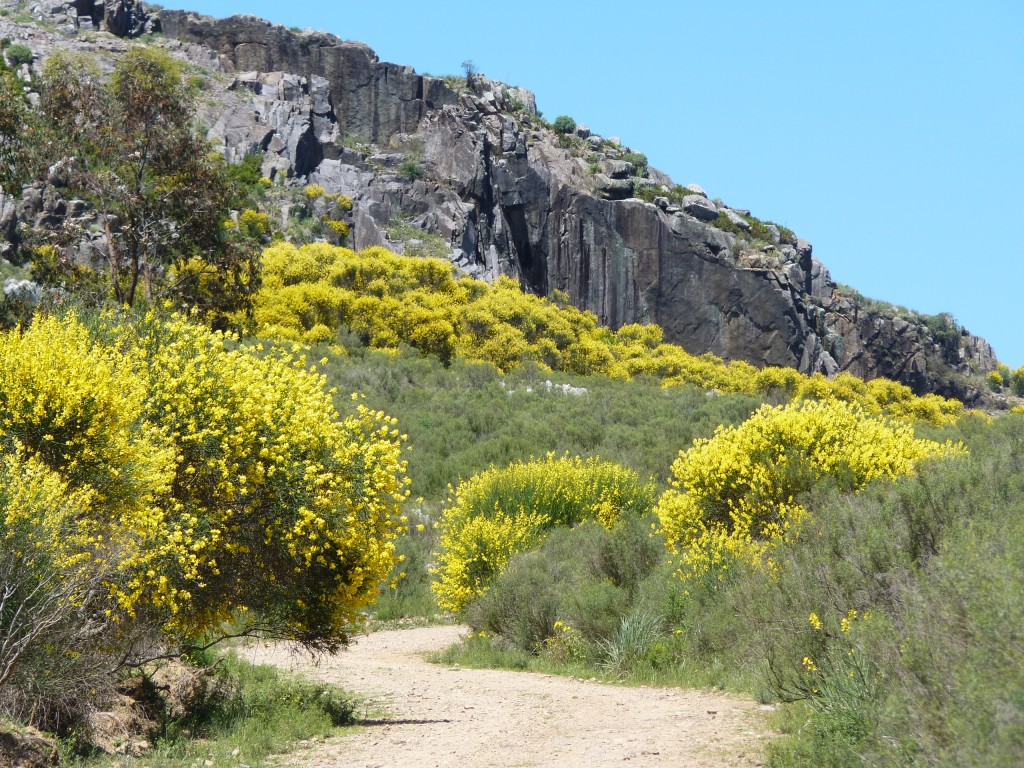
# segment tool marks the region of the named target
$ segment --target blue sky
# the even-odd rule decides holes
[[[1024,275],[1024,111],[1024,4],[1017,0],[864,2],[649,2],[632,4],[604,2],[426,2],[352,3],[178,0],[165,5],[220,16],[248,12],[288,26],[311,27],[369,44],[383,60],[410,65],[423,74],[457,74],[468,58],[482,74],[533,90],[546,119],[565,114],[648,155],[650,162],[683,184],[695,182],[733,206],[786,225],[810,241],[835,278],[866,295],[930,313],[949,311],[969,330],[990,340],[1002,361],[1014,367],[1024,364],[1024,334],[1018,333]]]

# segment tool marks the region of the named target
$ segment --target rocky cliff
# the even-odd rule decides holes
[[[846,370],[865,379],[883,376],[903,381],[920,393],[933,391],[975,403],[983,394],[974,375],[996,368],[992,347],[944,317],[929,318],[876,305],[838,287],[807,241],[720,200],[710,200],[696,184],[684,189],[646,163],[646,158],[581,127],[560,135],[539,117],[532,93],[479,77],[442,79],[421,75],[410,68],[380,61],[369,47],[320,32],[288,30],[248,15],[217,20],[183,11],[148,11],[127,0],[47,2],[32,3],[30,12],[51,22],[49,32],[0,19],[0,35],[17,36],[44,56],[54,39],[113,56],[122,42],[88,30],[106,27],[121,36],[159,30],[159,41],[188,60],[207,80],[201,113],[211,140],[231,161],[261,151],[264,174],[285,185],[313,183],[354,198],[351,241],[356,248],[379,243],[398,251],[420,252],[426,242],[465,272],[487,279],[508,273],[539,294],[560,290],[612,328],[633,322],[661,324],[667,338],[689,351],[828,374]],[[45,206],[44,191],[33,208],[22,203],[20,216],[37,221]],[[7,200],[7,225],[17,215]]]

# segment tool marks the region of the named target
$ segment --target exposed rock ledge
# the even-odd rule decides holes
[[[114,9],[136,21],[120,32],[160,29],[170,49],[217,74],[202,114],[212,139],[231,160],[258,149],[264,152],[264,173],[295,183],[314,182],[355,199],[352,242],[357,247],[381,243],[401,252],[404,243],[387,239],[388,224],[400,219],[444,240],[451,260],[466,272],[488,279],[508,273],[540,295],[559,289],[611,327],[635,322],[660,324],[667,339],[695,354],[707,352],[756,364],[790,366],[807,373],[848,371],[866,379],[883,376],[902,381],[919,393],[936,392],[975,403],[987,396],[969,376],[995,369],[996,355],[988,343],[938,319],[900,318],[843,295],[806,241],[784,237],[769,225],[767,240],[751,238],[746,213],[708,197],[696,184],[675,204],[666,195],[672,180],[653,168],[639,174],[617,143],[580,128],[570,141],[558,137],[537,118],[533,94],[477,76],[461,89],[407,67],[380,61],[369,47],[320,32],[290,30],[248,15],[219,20],[183,11],[146,12],[132,2],[107,0],[106,19]],[[99,3],[49,3],[93,21]],[[0,200],[3,215],[32,219],[45,213],[22,204],[19,214]],[[401,170],[408,160],[419,170],[414,175]],[[723,216],[732,226],[718,229]]]

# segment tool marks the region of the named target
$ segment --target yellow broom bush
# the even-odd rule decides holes
[[[547,299],[524,293],[515,281],[504,276],[491,285],[469,278],[456,278],[451,265],[445,260],[400,256],[375,246],[360,252],[319,243],[299,247],[282,241],[264,250],[262,287],[255,301],[255,324],[260,335],[312,344],[334,340],[342,328],[355,333],[370,347],[392,349],[404,343],[448,363],[456,356],[489,363],[505,372],[529,360],[549,370],[626,379],[638,376],[656,376],[668,386],[687,385],[727,393],[782,396],[788,399],[836,399],[858,404],[868,413],[927,420],[937,424],[951,423],[963,413],[962,403],[932,395],[918,397],[905,385],[886,380],[866,382],[844,373],[830,380],[822,375],[807,376],[788,368],[758,368],[741,361],[727,363],[712,354],[690,355],[681,346],[665,343],[659,326],[631,324],[614,331],[599,326],[594,315],[571,305],[563,293]]]
[[[29,329],[0,334],[0,440],[5,452],[45,466],[77,497],[72,533],[56,542],[58,558],[106,562],[107,616],[114,621],[146,620],[182,642],[219,630],[229,618],[237,629],[293,638],[316,647],[334,647],[344,638],[395,563],[394,538],[404,526],[398,507],[407,494],[400,436],[392,419],[354,402],[351,414],[340,418],[322,380],[300,356],[239,346],[233,338],[195,326],[182,317],[163,319],[151,314],[138,320],[107,313],[88,327],[75,316],[37,319]],[[14,514],[9,493],[0,517]]]
[[[433,587],[439,605],[444,610],[459,611],[472,599],[486,591],[489,582],[503,570],[514,555],[538,545],[550,529],[557,526],[573,526],[585,520],[597,520],[610,529],[622,515],[641,515],[649,512],[654,502],[654,485],[642,480],[633,470],[605,461],[549,454],[545,459],[513,463],[503,468],[491,468],[463,482],[453,491],[440,522],[441,534]]]
[[[698,439],[672,464],[669,490],[660,499],[655,510],[670,549],[681,556],[680,577],[687,578],[726,567],[733,558],[756,565],[770,562],[771,547],[797,534],[807,512],[798,498],[825,477],[854,492],[876,477],[894,478],[912,472],[915,464],[923,459],[962,452],[962,447],[916,438],[909,424],[868,415],[860,406],[839,400],[814,400],[775,407],[763,406],[746,421],[736,427],[719,427],[711,439]]]

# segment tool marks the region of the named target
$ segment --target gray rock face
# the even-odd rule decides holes
[[[104,13],[103,20],[107,30],[119,37],[136,37],[146,33],[149,16],[140,3],[133,0],[106,0],[104,6]],[[96,13],[94,9],[87,14],[91,17]]]
[[[716,205],[705,197],[695,194],[684,196],[682,202],[684,211],[688,214],[703,221],[712,221],[718,218],[718,209]]]
[[[163,33],[178,40],[204,45],[219,53],[225,68],[235,71],[284,72],[307,77],[318,76],[328,83],[339,135],[372,142],[385,141],[396,133],[412,133],[428,111],[457,103],[457,94],[440,80],[418,75],[409,67],[380,62],[374,52],[362,43],[345,42],[328,33],[312,32],[297,33],[250,16],[236,16],[219,20],[189,12],[162,10],[158,16]]]
[[[986,342],[956,329],[939,329],[863,309],[840,293],[807,241],[783,242],[776,228],[768,244],[710,226],[721,210],[740,230],[750,229],[746,212],[709,199],[702,188],[691,184],[680,208],[665,195],[673,180],[653,167],[639,180],[616,141],[591,135],[582,145],[600,155],[601,173],[590,172],[591,159],[561,147],[553,133],[536,125],[534,94],[477,76],[469,89],[456,92],[442,81],[378,59],[369,47],[317,32],[296,33],[248,15],[217,20],[192,13],[166,10],[154,14],[171,51],[225,74],[212,85],[200,116],[215,144],[232,162],[261,149],[264,174],[291,184],[315,183],[353,198],[350,243],[357,248],[380,244],[398,251],[428,242],[445,251],[459,272],[487,279],[509,274],[540,296],[558,288],[613,329],[628,323],[658,323],[667,338],[694,354],[708,352],[758,365],[790,366],[807,373],[848,371],[864,378],[886,376],[905,382],[919,392],[936,391],[972,402],[983,395],[963,375],[995,369],[995,354]],[[28,188],[16,205],[0,195],[0,233],[14,232],[18,221],[45,227],[77,212],[49,188]],[[97,4],[79,0],[74,12],[94,19]],[[393,239],[397,221],[420,242]],[[110,8],[133,4],[106,2],[105,23],[110,24]],[[410,162],[419,172],[403,172]]]

